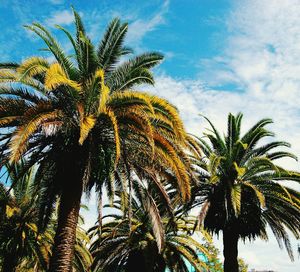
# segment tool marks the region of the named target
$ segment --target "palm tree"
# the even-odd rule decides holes
[[[113,206],[115,210],[103,218],[105,222],[101,228],[97,225],[90,229],[91,239],[94,240],[90,249],[94,258],[93,271],[100,271],[107,272],[118,271],[123,272],[136,271],[163,272],[167,270],[172,272],[187,271],[190,264],[197,271],[202,271],[206,266],[205,262],[198,257],[199,252],[207,256],[208,252],[204,246],[198,242],[191,236],[193,232],[195,222],[195,218],[177,215],[172,221],[167,214],[161,217],[161,206],[155,202],[150,193],[143,189],[139,188],[139,193],[132,200],[132,216],[130,225],[128,214],[124,214],[120,200],[115,201]],[[163,240],[158,238],[163,235]],[[111,209],[110,204],[106,207]],[[158,227],[161,223],[162,227]]]
[[[8,189],[1,183],[0,202],[0,258],[2,266],[2,271],[6,272],[15,271],[19,271],[17,267],[29,262],[36,269],[33,271],[41,271],[46,269],[49,262],[53,240],[52,232],[48,229],[42,233],[37,229],[37,200],[38,196],[33,188],[35,169],[31,168],[26,174],[21,177],[19,175],[22,170],[22,163],[9,168],[12,170],[9,173],[10,180],[13,184],[12,189]]]
[[[12,166],[7,166],[5,170],[7,177],[12,186],[7,189],[1,182],[0,201],[1,221],[0,232],[0,261],[3,271],[7,272],[12,271],[22,272],[31,271],[47,271],[51,254],[51,250],[53,246],[56,222],[55,216],[52,218],[45,231],[41,232],[38,228],[38,219],[39,197],[38,192],[35,187],[35,180],[37,167],[32,167],[26,173],[24,170],[26,164],[25,160]],[[90,242],[86,232],[79,226],[84,223],[84,219],[80,216],[79,225],[76,231],[77,235],[76,240],[74,257],[72,267],[72,272],[85,272],[89,271],[92,263],[92,257],[88,249]]]
[[[276,150],[281,147],[291,147],[288,143],[280,141],[269,141],[262,145],[258,145],[264,138],[275,135],[264,127],[273,121],[270,119],[264,119],[258,122],[241,137],[241,129],[242,113],[235,116],[228,114],[228,132],[223,138],[210,121],[211,133],[205,134],[209,141],[195,137],[194,147],[203,151],[204,157],[200,152],[192,157],[197,182],[193,189],[193,206],[202,205],[198,223],[203,223],[205,228],[211,232],[216,233],[223,232],[224,258],[224,272],[238,272],[238,240],[247,238],[250,240],[259,237],[263,239],[269,239],[265,228],[270,227],[278,242],[280,247],[284,244],[291,258],[293,257],[287,229],[298,239],[299,238],[300,212],[300,193],[282,184],[287,181],[300,182],[300,173],[286,170],[273,162],[277,159],[290,157],[295,158],[290,152]]]
[[[66,29],[59,27],[69,39],[73,47],[73,56],[66,55],[56,40],[42,25],[36,23],[26,27],[40,36],[56,60],[51,64],[45,58],[33,57],[20,64],[10,63],[2,64],[0,71],[0,95],[1,158],[3,163],[7,161],[14,162],[25,155],[31,165],[39,162],[37,177],[41,199],[41,225],[45,228],[50,219],[55,202],[59,197],[60,207],[54,247],[50,267],[51,271],[70,271],[73,256],[80,201],[83,191],[89,192],[95,185],[100,197],[103,184],[113,191],[114,173],[121,163],[127,163],[130,156],[130,163],[137,162],[145,154],[144,158],[149,158],[149,166],[154,158],[171,171],[177,178],[177,187],[183,199],[189,199],[189,178],[184,164],[179,154],[183,153],[180,144],[185,142],[185,133],[176,109],[166,101],[143,92],[132,91],[133,87],[141,83],[154,83],[150,69],[161,61],[162,56],[154,52],[140,55],[120,63],[120,58],[130,53],[130,49],[122,45],[127,31],[127,24],[121,24],[120,20],[114,19],[110,24],[97,50],[96,50],[87,36],[79,15],[74,11],[76,34],[75,40]]]

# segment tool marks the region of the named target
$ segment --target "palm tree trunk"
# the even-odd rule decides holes
[[[230,230],[224,230],[223,233],[223,245],[224,265],[224,272],[238,272],[239,268],[238,267],[238,235],[232,231]]]
[[[80,203],[82,192],[82,183],[76,178],[71,186],[65,186],[61,196],[60,203],[58,218],[58,224],[55,237],[54,242],[53,254],[50,261],[50,266],[49,271],[54,272],[72,272],[72,263],[74,255],[74,247],[76,240],[76,228],[77,226],[80,207]]]
[[[3,259],[2,267],[1,271],[4,272],[15,272],[16,270],[17,263],[17,259],[16,256],[14,256],[10,254],[6,255]]]

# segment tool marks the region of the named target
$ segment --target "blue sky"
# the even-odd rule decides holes
[[[196,0],[184,1],[178,0],[170,2],[158,1],[98,1],[94,0],[88,1],[66,1],[52,0],[46,1],[34,0],[28,1],[2,0],[0,5],[1,9],[0,23],[2,28],[1,45],[1,61],[8,58],[19,60],[27,56],[36,54],[41,44],[29,34],[21,26],[37,21],[52,27],[57,23],[66,26],[71,25],[73,20],[70,7],[72,5],[82,14],[94,41],[97,42],[110,19],[116,16],[128,22],[132,25],[129,31],[128,44],[137,51],[150,50],[159,51],[165,54],[166,58],[160,69],[175,77],[192,78],[204,68],[200,64],[202,59],[211,58],[216,55],[222,50],[227,31],[223,20],[230,11],[231,1],[209,0]]]
[[[291,143],[294,152],[300,157],[299,141],[300,137],[300,53],[300,0],[176,0],[164,1],[160,0],[142,1],[92,0],[88,1],[38,0],[25,1],[19,0],[0,0],[0,25],[1,29],[0,42],[0,61],[20,61],[28,56],[44,54],[37,50],[44,45],[33,35],[24,29],[22,25],[38,21],[45,25],[58,36],[66,50],[70,48],[61,34],[53,27],[56,23],[72,30],[73,19],[70,6],[73,5],[82,16],[90,36],[95,43],[99,41],[107,23],[115,16],[129,22],[127,45],[131,46],[138,53],[146,51],[159,51],[165,55],[165,60],[155,71],[156,83],[154,87],[142,87],[145,89],[168,99],[178,107],[188,130],[199,135],[208,127],[198,114],[205,114],[221,129],[225,129],[227,112],[243,111],[245,129],[262,117],[272,117],[275,123],[271,127],[278,139],[283,139]],[[293,272],[300,271],[300,261],[290,262],[286,253],[279,250],[274,239],[270,239],[269,243],[259,241],[240,246],[240,255],[250,264],[250,268],[269,269],[285,272]],[[95,204],[93,196],[89,203],[91,211],[87,216],[88,222],[92,224],[95,217]],[[286,167],[299,170],[299,163],[289,160],[280,162]],[[293,245],[298,243],[293,239]]]

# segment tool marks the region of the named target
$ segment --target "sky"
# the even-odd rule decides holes
[[[199,114],[205,114],[221,131],[225,129],[228,112],[236,113],[241,111],[244,115],[243,129],[244,131],[261,118],[270,117],[275,121],[269,128],[276,133],[276,138],[291,142],[293,152],[300,157],[300,146],[299,144],[300,132],[300,0],[177,0],[163,1],[159,0],[143,1],[91,0],[81,1],[45,0],[0,0],[0,61],[21,61],[30,56],[47,54],[40,50],[44,44],[22,26],[37,21],[48,27],[60,40],[66,51],[71,50],[66,40],[55,28],[56,23],[73,31],[72,5],[81,15],[91,38],[96,44],[100,40],[107,24],[112,18],[118,17],[130,24],[126,44],[134,49],[136,54],[148,51],[157,51],[163,53],[165,57],[164,62],[154,70],[156,82],[154,87],[143,87],[143,89],[168,99],[177,106],[189,132],[200,135],[206,130],[207,124]],[[296,254],[295,262],[290,261],[286,252],[279,249],[275,240],[271,237],[268,243],[258,240],[254,243],[239,244],[240,256],[249,264],[249,268],[266,269],[284,272],[293,272],[300,271],[300,260]],[[89,225],[94,223],[96,212],[95,199],[93,195],[89,202],[90,212],[86,215]],[[291,160],[280,161],[286,168],[299,170],[299,163]],[[297,246],[297,241],[293,240],[293,245]],[[220,241],[216,243],[221,248]]]

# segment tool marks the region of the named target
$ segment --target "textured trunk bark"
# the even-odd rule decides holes
[[[60,203],[58,219],[58,224],[54,241],[53,254],[50,261],[50,265],[49,272],[72,272],[72,264],[74,253],[74,247],[76,240],[76,228],[77,226],[80,207],[80,203],[82,192],[82,183],[77,178],[73,184],[65,187],[62,193]]]
[[[3,260],[2,267],[1,271],[4,272],[14,272],[16,271],[17,261],[16,256],[8,255],[6,255]]]
[[[229,230],[224,230],[223,233],[223,245],[224,265],[224,272],[237,272],[239,271],[238,264],[238,235],[233,232]]]

